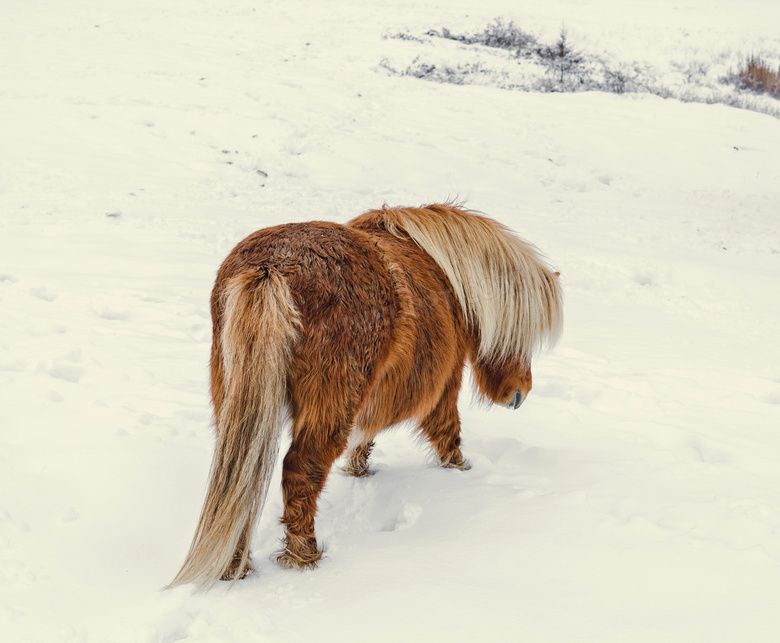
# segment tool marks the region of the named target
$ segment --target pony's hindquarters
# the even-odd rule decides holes
[[[211,389],[222,391],[222,396],[217,413],[217,438],[207,494],[195,536],[184,564],[169,587],[196,581],[202,586],[208,586],[220,579],[238,579],[251,569],[249,558],[251,531],[262,506],[277,457],[286,401],[286,383],[292,348],[300,330],[300,320],[288,285],[282,276],[270,270],[253,270],[229,278],[215,295],[222,303],[220,318],[214,320],[219,337],[212,359],[221,360],[222,369],[212,369],[212,374],[223,373],[224,381]]]

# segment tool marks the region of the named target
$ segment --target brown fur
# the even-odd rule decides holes
[[[282,566],[301,569],[315,566],[322,554],[313,532],[317,500],[334,461],[347,450],[345,471],[356,476],[369,475],[368,460],[377,432],[405,420],[415,420],[444,467],[469,468],[461,450],[457,397],[466,360],[471,362],[478,390],[486,400],[512,406],[516,390],[525,398],[531,386],[530,364],[533,351],[547,338],[553,342],[560,330],[562,299],[557,279],[534,249],[497,222],[447,204],[418,209],[385,209],[368,212],[344,226],[325,222],[287,224],[257,231],[237,245],[218,271],[211,302],[214,329],[211,362],[211,389],[218,438],[207,499],[188,558],[171,586],[194,581],[206,586],[220,579],[238,579],[250,572],[249,547],[254,522],[262,505],[275,459],[285,406],[292,417],[292,435],[282,472],[284,547],[277,560]],[[477,301],[492,296],[499,301]]]

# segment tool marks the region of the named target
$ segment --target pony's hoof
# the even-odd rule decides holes
[[[240,580],[256,572],[255,569],[250,561],[242,571],[240,568],[240,559],[235,559],[231,565],[223,574],[219,579],[223,581],[233,581]]]
[[[471,465],[468,461],[464,461],[460,463],[447,463],[440,465],[444,468],[459,469],[457,470],[466,471],[471,469]]]
[[[316,568],[318,561],[323,557],[323,550],[317,546],[317,542],[314,537],[310,537],[293,535],[288,533],[284,541],[284,549],[277,555],[276,560],[279,565],[286,569],[294,569],[303,570]]]
[[[355,477],[359,478],[368,477],[375,473],[367,466],[356,467],[354,466],[345,466],[341,468],[343,473],[351,477]]]
[[[441,459],[441,466],[444,468],[451,468],[466,471],[472,468],[469,461],[464,458],[461,453],[458,453]]]
[[[315,557],[308,554],[303,555],[285,550],[278,554],[275,561],[283,568],[300,570],[315,569],[318,565],[318,561],[322,558],[322,553],[318,551]]]

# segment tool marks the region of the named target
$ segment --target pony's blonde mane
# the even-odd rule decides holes
[[[396,236],[410,238],[428,253],[445,272],[461,304],[466,319],[479,329],[479,357],[494,359],[523,357],[529,361],[535,352],[544,345],[550,346],[556,342],[562,330],[562,293],[557,275],[546,263],[539,251],[504,225],[487,217],[449,204],[414,208],[384,208],[382,212],[386,229]]]

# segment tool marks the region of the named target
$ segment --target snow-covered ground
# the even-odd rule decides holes
[[[780,120],[763,113],[640,95],[526,93],[489,86],[439,84],[392,74],[382,61],[403,61],[425,49],[456,64],[465,49],[448,41],[407,41],[386,36],[443,28],[475,32],[498,16],[553,40],[564,22],[575,45],[624,63],[646,62],[670,85],[688,65],[710,61],[712,69],[755,52],[780,58],[780,9],[775,0],[563,0],[523,5],[492,0],[302,1],[136,0],[132,2],[3,0],[0,10],[0,472],[0,640],[53,642],[382,641],[778,641],[780,632]],[[465,388],[461,405],[469,472],[438,469],[405,427],[380,437],[374,457],[375,476],[352,480],[334,471],[320,503],[317,530],[329,556],[314,573],[284,571],[269,560],[280,535],[281,494],[273,494],[254,536],[257,576],[195,596],[188,587],[162,593],[183,560],[202,502],[213,442],[207,391],[208,297],[217,266],[234,244],[254,229],[287,221],[323,218],[342,222],[381,203],[413,205],[456,197],[508,224],[542,248],[566,280],[566,331],[560,345],[534,363],[535,391],[519,412],[474,407]]]

